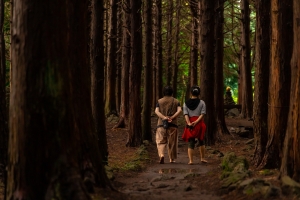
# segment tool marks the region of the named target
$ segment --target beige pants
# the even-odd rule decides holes
[[[165,147],[167,146],[169,158],[171,159],[175,159],[177,158],[178,146],[178,135],[177,128],[175,127],[170,127],[167,129],[162,128],[164,127],[158,127],[156,133],[156,140],[158,152],[159,157],[165,156],[164,155]]]

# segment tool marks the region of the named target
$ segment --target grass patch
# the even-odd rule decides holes
[[[253,195],[254,191],[253,192],[253,188],[249,187],[250,188],[246,188],[244,191],[244,194],[249,195]]]
[[[113,157],[112,158],[112,162],[109,162],[109,165],[112,171],[124,172],[127,171],[140,171],[143,169],[145,161],[149,160],[149,157],[148,152],[145,146],[143,145],[139,146],[141,147],[135,149],[134,151],[130,151],[121,155],[120,155]]]
[[[259,170],[259,174],[265,176],[273,175],[274,173],[272,170],[268,169],[264,169],[260,171]]]

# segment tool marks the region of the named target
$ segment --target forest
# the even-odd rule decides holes
[[[233,99],[241,108],[239,118],[253,120],[253,128],[255,148],[251,163],[258,169],[279,169],[281,177],[288,176],[300,183],[300,105],[300,0],[294,0],[169,0],[42,0],[15,1],[0,0],[0,172],[1,192],[5,199],[91,199],[84,182],[87,172],[92,172],[95,176],[95,185],[100,188],[115,190],[104,169],[108,162],[107,117],[118,116],[118,121],[113,128],[127,128],[127,139],[124,143],[128,148],[139,147],[144,141],[155,142],[152,138],[151,120],[158,99],[162,97],[163,86],[170,85],[174,91],[173,96],[180,100],[182,106],[189,97],[190,86],[198,85],[201,89],[201,97],[206,103],[206,110],[205,122],[207,126],[205,141],[206,145],[211,146],[221,141],[223,136],[230,133],[225,123],[224,104],[224,97],[227,86],[231,88]]]

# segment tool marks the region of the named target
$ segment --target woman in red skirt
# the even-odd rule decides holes
[[[200,87],[194,85],[191,89],[191,98],[183,104],[183,111],[187,125],[186,126],[183,133],[182,138],[184,141],[188,142],[188,149],[189,163],[187,164],[193,164],[193,155],[196,142],[197,138],[199,142],[197,146],[198,148],[199,146],[200,154],[200,161],[204,163],[208,163],[207,162],[204,158],[205,150],[204,142],[203,142],[206,129],[206,126],[204,122],[204,116],[206,113],[206,106],[204,101],[199,99],[200,91]]]

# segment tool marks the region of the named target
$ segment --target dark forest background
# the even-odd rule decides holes
[[[10,1],[0,0],[0,151],[1,179],[5,186],[7,199],[38,199],[51,198],[59,193],[67,198],[73,192],[83,198],[89,198],[82,181],[86,171],[91,169],[96,175],[97,185],[104,187],[111,186],[103,168],[107,160],[107,149],[105,119],[111,115],[119,116],[119,121],[114,127],[128,127],[128,138],[125,145],[132,147],[141,145],[144,140],[151,140],[151,118],[157,99],[162,97],[163,86],[170,85],[174,88],[174,96],[183,103],[189,96],[189,88],[193,85],[199,85],[201,89],[201,98],[206,102],[207,110],[205,121],[207,125],[206,144],[211,146],[222,139],[222,135],[228,134],[224,118],[224,96],[226,87],[230,87],[236,103],[241,106],[240,118],[253,118],[255,142],[255,151],[252,162],[259,168],[279,168],[282,175],[288,175],[300,182],[299,137],[299,112],[300,82],[299,78],[300,48],[300,4],[298,0],[251,0],[173,0],[169,1],[159,0],[150,1],[144,0],[44,0]]]

